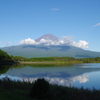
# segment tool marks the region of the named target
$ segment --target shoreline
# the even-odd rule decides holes
[[[20,64],[54,64],[54,62],[17,62]]]
[[[54,62],[46,61],[40,61],[34,62],[30,61],[32,62],[28,61],[15,61],[17,62],[9,61],[0,61],[0,65],[7,65],[20,64],[78,64],[82,63],[80,64],[84,63],[88,63],[86,62],[82,62],[80,61],[74,62],[68,61],[70,62],[66,61],[67,62],[59,61]],[[90,63],[100,63],[100,62],[87,62]]]

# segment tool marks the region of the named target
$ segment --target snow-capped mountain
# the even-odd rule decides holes
[[[36,39],[35,41],[38,42],[42,39],[48,40],[57,41],[59,40],[59,38],[51,34],[46,34]]]

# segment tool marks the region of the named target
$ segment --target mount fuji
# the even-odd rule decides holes
[[[40,37],[35,40],[29,39],[26,41],[24,40],[20,42],[20,45],[6,47],[0,48],[1,49],[8,53],[10,55],[16,56],[20,56],[29,58],[36,57],[65,57],[69,56],[67,57],[83,58],[86,57],[84,58],[91,57],[100,57],[100,52],[95,52],[87,50],[81,49],[83,48],[76,47],[72,45],[68,45],[70,44],[67,42],[65,44],[65,42],[61,40],[57,37],[51,34],[46,34]]]

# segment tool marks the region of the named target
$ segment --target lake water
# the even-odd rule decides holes
[[[38,78],[46,78],[44,79],[49,80],[50,83],[55,84],[69,86],[81,87],[83,86],[85,88],[93,89],[93,87],[96,89],[100,89],[100,64],[98,63],[88,63],[84,64],[74,64],[71,66],[65,66],[55,67],[57,66],[53,67],[37,67],[27,66],[19,68],[19,67],[14,68],[10,68],[2,73],[0,74],[0,78],[7,76],[11,78],[11,79],[20,80],[25,79],[25,81],[33,81],[37,79]]]

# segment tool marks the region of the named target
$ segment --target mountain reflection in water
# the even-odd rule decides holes
[[[69,66],[53,67],[34,67],[28,66],[20,68],[12,68],[8,70],[5,74],[1,74],[0,76],[1,78],[6,76],[9,77],[14,80],[14,79],[17,80],[23,81],[24,78],[24,81],[28,81],[32,82],[39,78],[44,78],[50,82],[50,83],[55,84],[67,86],[72,86],[81,87],[83,86],[85,88],[91,88],[96,87],[94,88],[99,89],[99,85],[100,83],[97,77],[100,75],[100,64],[94,63],[96,64],[74,64],[73,66]]]

